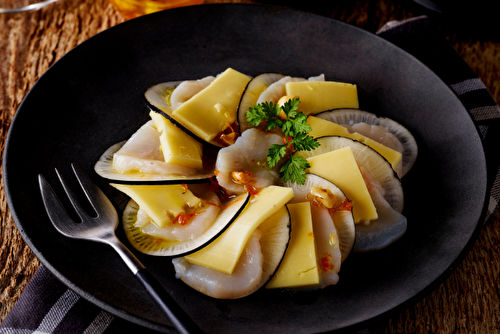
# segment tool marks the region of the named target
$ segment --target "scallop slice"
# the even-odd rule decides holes
[[[407,226],[407,221],[406,217],[392,209],[392,208],[383,197],[380,190],[373,190],[371,194],[379,216],[377,220],[371,222],[369,225],[361,224],[356,225],[356,241],[353,252],[360,253],[383,249],[396,241],[406,232]]]
[[[194,289],[213,298],[224,299],[235,299],[247,296],[258,290],[268,282],[277,269],[284,255],[290,236],[290,215],[284,205],[281,209],[261,223],[248,240],[244,250],[232,274],[225,273],[206,267],[189,263],[183,258],[176,258],[172,261],[178,277],[185,283]]]
[[[352,127],[352,130],[360,133],[375,140],[380,139],[382,130],[378,127],[388,130],[398,141],[392,148],[400,150],[402,154],[402,170],[398,175],[402,177],[412,168],[416,160],[418,153],[418,146],[414,137],[405,127],[393,120],[388,118],[378,116],[372,113],[355,109],[337,109],[339,110],[326,111],[314,116],[345,126]],[[365,127],[361,125],[363,123],[373,126],[377,128],[369,127]],[[387,144],[390,148],[392,139],[388,139]],[[390,137],[386,135],[383,137]]]
[[[148,121],[135,132],[129,140],[120,142],[113,145],[104,152],[94,166],[96,173],[102,177],[117,182],[148,183],[188,183],[199,182],[202,180],[208,179],[214,175],[213,163],[211,168],[210,163],[206,163],[207,167],[202,169],[197,169],[175,164],[166,163],[160,148],[159,132],[155,130],[153,121]]]
[[[185,102],[202,90],[211,84],[216,78],[212,76],[210,76],[197,80],[187,80],[180,83],[173,91],[170,98],[170,104],[173,111],[178,108]]]
[[[284,75],[275,73],[263,73],[253,78],[248,84],[244,91],[237,111],[237,115],[240,135],[242,133],[250,127],[246,119],[246,112],[257,103],[259,96],[272,84],[276,82],[284,77]],[[262,126],[261,130],[265,130]]]
[[[286,76],[270,85],[258,98],[257,103],[269,102],[273,102],[275,105],[279,100],[280,98],[286,95],[286,84],[289,82],[297,82],[309,80],[310,81],[324,81],[325,79],[323,74],[317,76],[306,79],[301,77],[296,77]]]
[[[236,141],[233,145],[220,150],[217,156],[215,167],[218,181],[221,187],[230,192],[235,193],[242,193],[248,190],[245,187],[250,186],[257,188],[264,188],[276,183],[279,179],[279,165],[271,170],[267,166],[267,155],[269,148],[272,144],[282,144],[283,140],[281,136],[275,134],[263,132],[255,128],[251,128],[244,132]],[[240,173],[245,178],[236,178]]]
[[[306,158],[349,146],[352,150],[357,163],[364,178],[378,214],[378,219],[371,221],[368,226],[361,224],[356,224],[356,241],[354,245],[353,252],[364,252],[376,250],[386,247],[398,239],[405,233],[407,224],[406,218],[401,214],[404,206],[404,196],[402,186],[400,181],[388,162],[379,153],[362,143],[345,137],[330,136],[318,138],[320,146],[312,151],[303,151],[295,153],[299,156]]]
[[[157,228],[152,234],[145,233],[142,224],[138,222],[139,205],[133,200],[129,201],[123,213],[123,227],[127,238],[133,247],[139,251],[148,255],[163,256],[179,256],[188,254],[198,250],[217,238],[234,220],[243,210],[248,203],[250,196],[247,194],[241,194],[220,205],[220,210],[214,221],[200,234],[184,240],[169,239],[159,236],[159,232]],[[216,203],[209,203],[206,205],[216,205]]]
[[[194,289],[208,296],[219,299],[234,299],[243,297],[252,293],[257,290],[262,276],[262,270],[263,258],[259,242],[261,233],[257,230],[252,233],[240,258],[232,274],[228,274],[212,269],[203,266],[190,264],[183,258],[177,258],[172,260],[177,276],[185,283]]]
[[[286,76],[270,85],[259,97],[257,101],[258,104],[265,102],[271,102],[275,104],[279,101],[280,98],[286,95],[286,83],[291,82],[295,82],[306,81],[306,78],[294,77]]]
[[[311,192],[312,187],[316,187],[327,191],[335,201],[334,205],[338,208],[338,206],[349,201],[341,189],[329,181],[317,175],[307,173],[305,183],[302,185],[288,181],[285,185],[292,188],[295,196],[290,202],[291,203],[310,201],[315,201],[314,195]],[[329,211],[330,216],[335,226],[336,231],[338,235],[340,251],[342,256],[341,261],[343,262],[351,252],[355,243],[356,233],[356,229],[352,212],[350,209],[334,209]],[[320,203],[315,203],[315,205],[320,205]]]
[[[327,286],[337,284],[339,280],[339,272],[341,268],[342,256],[340,249],[338,233],[331,215],[328,209],[320,206],[312,205],[311,210],[314,236],[320,281],[318,288],[321,289]]]

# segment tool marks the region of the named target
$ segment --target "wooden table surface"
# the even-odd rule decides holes
[[[77,45],[92,36],[125,20],[106,0],[62,0],[39,11],[20,14],[0,14],[0,159],[3,152],[6,136],[13,117],[23,98],[39,77],[58,59]],[[444,283],[426,297],[401,313],[383,322],[374,330],[379,333],[500,333],[500,233],[498,226],[500,218],[496,216],[494,220],[485,226],[474,246],[461,264]],[[27,283],[39,266],[39,262],[23,241],[16,227],[8,208],[4,191],[3,174],[0,174],[0,282],[0,322],[13,307]],[[437,22],[452,45],[469,65],[490,91],[496,102],[500,102],[500,33],[490,35],[479,31],[471,32],[467,26],[451,23],[438,17]],[[317,5],[320,1],[310,0],[313,6],[307,9],[360,27],[373,33],[390,20],[399,20],[428,13],[412,2],[381,0],[354,0],[328,1],[328,5]],[[15,3],[28,3],[28,0],[0,0],[0,7]],[[207,3],[228,2],[253,2],[249,0],[207,0]]]

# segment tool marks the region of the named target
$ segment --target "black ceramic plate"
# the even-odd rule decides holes
[[[126,139],[148,119],[142,96],[147,87],[163,81],[194,79],[217,74],[230,67],[253,76],[263,72],[279,72],[295,76],[311,76],[324,73],[328,79],[358,84],[361,108],[390,117],[407,127],[415,136],[421,152],[414,167],[403,179],[406,201],[405,211],[409,224],[407,234],[390,248],[374,253],[351,256],[342,267],[339,284],[301,298],[277,291],[260,291],[246,298],[228,301],[211,299],[194,291],[175,278],[170,259],[136,254],[204,330],[211,333],[304,333],[343,329],[360,329],[407,307],[431,291],[456,267],[475,238],[486,195],[486,173],[484,153],[477,131],[467,112],[449,88],[427,68],[400,49],[369,33],[331,19],[303,12],[280,8],[252,5],[205,5],[167,11],[130,21],[108,30],[81,44],[51,67],[29,92],[18,111],[11,127],[5,152],[4,171],[9,206],[26,242],[45,265],[66,284],[85,298],[116,315],[145,326],[167,332],[171,330],[169,324],[112,249],[104,245],[68,239],[57,233],[46,216],[39,193],[37,175],[42,172],[51,183],[57,184],[52,168],[57,167],[72,181],[69,166],[72,161],[82,167],[103,189],[119,209],[123,209],[126,199],[93,172],[93,165],[104,150],[114,143]],[[119,236],[128,245],[120,229]]]

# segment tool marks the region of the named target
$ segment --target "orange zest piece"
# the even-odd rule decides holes
[[[185,225],[189,223],[191,219],[197,215],[202,213],[206,211],[200,211],[196,212],[196,211],[194,212],[189,214],[183,213],[181,213],[174,219],[173,224]]]
[[[251,185],[248,185],[248,184],[244,186],[246,192],[247,191],[252,196],[254,196],[258,194],[259,190],[259,189]]]
[[[334,269],[335,266],[334,265],[331,261],[332,255],[328,253],[327,252],[325,256],[320,258],[320,267],[322,271],[326,272]]]

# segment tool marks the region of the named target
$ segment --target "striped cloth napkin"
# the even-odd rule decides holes
[[[500,110],[484,85],[463,60],[433,26],[426,15],[402,21],[392,21],[388,23],[377,32],[379,36],[395,44],[413,55],[435,72],[441,79],[449,85],[470,113],[477,125],[482,137],[488,163],[489,183],[491,190],[486,217],[486,221],[498,210],[500,197],[500,176],[499,172],[500,154],[494,154],[500,139]],[[148,334],[157,332],[128,322],[100,309],[82,298],[59,282],[42,264],[23,292],[19,300],[0,326],[0,334],[43,334],[47,333],[82,334],[93,334],[135,333]],[[361,333],[370,333],[366,330]]]

